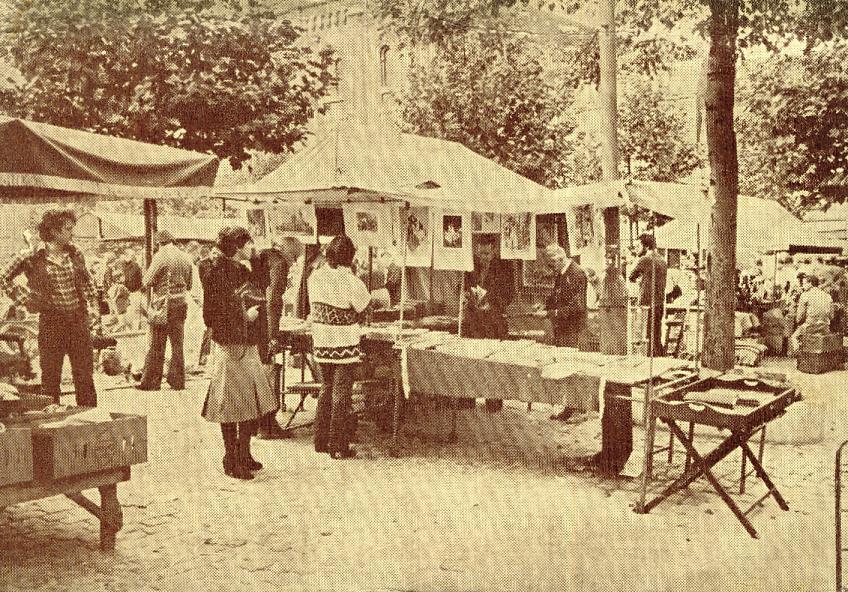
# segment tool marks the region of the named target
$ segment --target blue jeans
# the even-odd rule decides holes
[[[163,325],[150,325],[151,342],[145,362],[144,372],[140,383],[144,388],[156,389],[160,387],[163,374],[166,344],[169,339],[171,344],[171,356],[167,380],[168,384],[178,391],[185,387],[184,330],[184,326],[187,316],[187,303],[169,303],[167,323]]]
[[[75,313],[42,312],[39,317],[38,341],[42,384],[42,393],[53,398],[55,402],[59,403],[62,369],[66,353],[70,361],[74,383],[77,405],[97,407],[97,397],[93,377],[93,352],[86,312],[81,310]]]

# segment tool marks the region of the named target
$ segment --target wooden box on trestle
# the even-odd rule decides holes
[[[33,477],[33,451],[31,430],[27,428],[9,428],[0,433],[0,486],[32,481]]]
[[[48,423],[34,426],[32,432],[34,474],[36,479],[55,479],[129,466],[147,461],[147,417],[115,413],[111,413],[112,421],[61,424],[53,426]]]

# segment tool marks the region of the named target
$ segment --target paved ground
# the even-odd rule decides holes
[[[445,442],[449,418],[434,410],[417,411],[404,428],[402,457],[392,459],[387,450],[388,437],[372,425],[362,426],[357,460],[335,461],[312,452],[308,433],[287,441],[256,443],[255,455],[267,465],[254,482],[238,482],[222,475],[220,432],[198,416],[205,382],[193,381],[185,392],[143,393],[129,389],[102,393],[102,407],[149,415],[150,462],[134,468],[131,482],[118,486],[126,520],[113,555],[99,552],[96,522],[66,498],[52,498],[0,510],[0,590],[302,590],[306,591],[581,590],[726,590],[813,591],[834,589],[832,453],[848,431],[839,421],[848,407],[848,398],[840,390],[847,373],[801,378],[808,401],[797,405],[774,426],[778,441],[820,440],[806,445],[778,444],[769,447],[765,463],[790,504],[789,513],[770,502],[753,517],[761,539],[751,540],[718,497],[703,484],[666,502],[646,516],[631,512],[638,495],[638,482],[598,478],[574,468],[573,457],[594,451],[600,437],[597,417],[566,425],[547,420],[551,408],[510,404],[497,416],[481,410],[460,413],[457,442]],[[720,470],[727,481],[737,475],[737,457]],[[763,490],[758,483],[743,498],[750,501]]]

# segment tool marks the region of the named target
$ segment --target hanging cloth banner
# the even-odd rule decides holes
[[[349,203],[342,206],[344,220],[345,234],[359,247],[370,247],[387,248],[393,244],[393,222],[392,218],[393,208],[389,204],[369,203]]]
[[[405,228],[406,246],[406,267],[430,267],[433,253],[433,214],[427,207],[410,207],[409,209],[396,209],[398,220],[394,227],[396,233],[402,234]],[[397,252],[403,253],[403,244],[398,240]],[[406,220],[400,220],[402,216]]]
[[[501,259],[536,260],[536,216],[531,213],[518,213],[516,214],[503,214],[501,229]]]
[[[435,243],[434,248],[434,268],[440,270],[473,271],[473,263],[471,219],[470,213],[436,210],[434,216]]]
[[[305,244],[317,244],[317,217],[314,205],[310,204],[284,203],[286,204],[275,204],[267,207],[266,213],[269,236],[272,240],[284,237],[295,237]]]

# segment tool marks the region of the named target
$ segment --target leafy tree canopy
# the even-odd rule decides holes
[[[317,54],[298,46],[299,30],[265,10],[236,8],[206,0],[147,0],[146,4],[131,0],[13,0],[6,35],[7,57],[27,81],[0,95],[0,108],[10,114],[70,127],[216,154],[238,168],[252,149],[275,153],[288,151],[305,133],[303,126],[311,116],[316,100],[326,93],[330,81],[330,53]]]
[[[411,70],[410,91],[403,100],[404,119],[416,133],[457,141],[515,171],[543,184],[557,184],[565,173],[562,155],[574,126],[567,115],[570,98],[552,87],[536,57],[518,42],[492,34],[479,34],[472,32],[465,35],[463,44],[455,43],[438,53],[433,59],[417,65]]]
[[[748,76],[740,81],[739,102],[741,108],[736,116],[740,140],[740,181],[743,191],[776,199],[795,210],[821,206],[835,198],[829,185],[839,169],[848,163],[848,40],[824,44],[804,54],[774,56],[763,63],[751,64]]]

